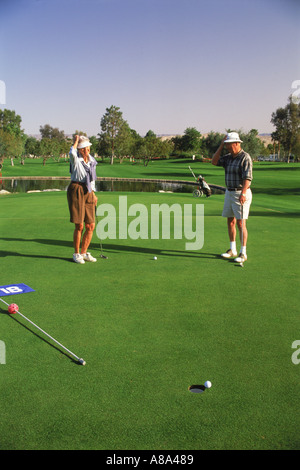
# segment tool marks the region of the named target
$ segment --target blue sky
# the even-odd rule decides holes
[[[202,133],[213,131],[224,132],[226,128],[249,130],[255,128],[261,133],[272,132],[271,115],[278,107],[286,105],[288,97],[293,91],[292,82],[300,79],[300,2],[296,0],[0,0],[0,78],[6,85],[6,100],[0,107],[15,110],[22,118],[22,125],[27,134],[38,134],[41,125],[49,124],[71,134],[77,129],[96,136],[100,129],[100,120],[108,106],[117,105],[130,126],[143,136],[150,128],[157,134],[182,134],[187,127],[195,127]]]

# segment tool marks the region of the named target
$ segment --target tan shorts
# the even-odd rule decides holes
[[[71,182],[67,190],[67,196],[69,208],[70,216],[70,222],[76,224],[88,224],[95,223],[95,209],[94,194],[93,192],[89,193],[87,189],[85,184],[75,182]]]
[[[252,200],[252,194],[251,189],[248,189],[246,193],[246,200],[242,207],[239,200],[242,191],[230,191],[226,190],[223,210],[222,217],[234,217],[237,219],[248,219],[251,204]]]

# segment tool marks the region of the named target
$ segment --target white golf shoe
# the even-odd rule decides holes
[[[98,260],[92,256],[89,252],[86,253],[81,255],[84,261],[95,262]]]
[[[73,261],[79,264],[85,264],[85,262],[81,254],[79,253],[74,253],[73,256]]]
[[[227,249],[227,252],[221,254],[221,257],[224,258],[228,259],[234,257],[238,256],[237,255],[237,252],[233,252],[230,248],[228,251]]]
[[[240,253],[239,256],[234,259],[234,262],[241,263],[245,262],[247,259],[247,255]]]

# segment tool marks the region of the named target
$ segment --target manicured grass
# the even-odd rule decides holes
[[[114,165],[110,165],[108,161],[103,162],[99,160],[97,168],[97,177],[135,178],[180,180],[195,181],[188,167],[191,166],[196,176],[201,173],[209,183],[224,186],[224,169],[217,167],[213,167],[209,162],[203,163],[186,159],[171,159],[167,160],[151,160],[146,168],[142,163],[133,164],[126,160],[121,164],[116,160]],[[255,178],[253,184],[253,190],[267,193],[270,192],[280,195],[282,190],[291,192],[299,195],[300,163],[290,163],[254,162],[254,166]],[[52,159],[48,160],[44,167],[42,158],[37,159],[26,159],[24,167],[17,158],[13,167],[10,164],[8,160],[4,160],[4,166],[2,170],[2,177],[32,176],[41,177],[53,176],[69,177],[69,163],[66,161],[57,162]]]
[[[150,215],[151,204],[194,204],[205,204],[204,247],[196,252],[185,251],[185,239],[179,240],[103,240],[103,246],[108,259],[100,259],[99,242],[95,233],[90,250],[98,259],[97,263],[77,265],[71,261],[73,226],[69,222],[65,193],[15,194],[1,197],[0,213],[1,263],[1,285],[23,282],[36,290],[32,293],[4,298],[17,303],[21,312],[87,362],[85,367],[79,366],[54,347],[19,316],[9,316],[0,304],[0,339],[6,345],[6,364],[0,364],[0,394],[2,406],[0,449],[166,449],[182,450],[205,449],[299,449],[299,382],[300,366],[292,363],[292,342],[299,339],[299,203],[297,171],[265,171],[262,164],[255,174],[255,189],[249,228],[248,260],[243,269],[218,257],[228,246],[225,220],[220,217],[223,204],[223,195],[195,199],[189,194],[128,193],[128,206],[138,202],[145,205]],[[166,167],[171,164],[173,176],[186,173],[186,166],[166,161],[152,176],[166,173]],[[112,204],[118,213],[119,193],[98,193],[99,203]],[[201,395],[188,392],[189,385],[202,383],[210,379],[213,387]],[[218,184],[224,176],[221,170],[207,166],[209,182]]]

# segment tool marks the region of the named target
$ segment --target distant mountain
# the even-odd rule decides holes
[[[259,133],[258,138],[260,138],[266,146],[273,143],[272,139],[271,134],[265,133],[264,134],[260,134]]]
[[[261,134],[259,134],[258,137],[259,138],[267,145],[271,143],[272,143],[271,133],[263,133]],[[157,137],[158,137],[162,140],[169,140],[177,136],[181,137],[183,135],[181,134],[176,134],[178,135],[170,134],[158,134]],[[207,137],[208,133],[204,134],[203,133],[203,137]]]

